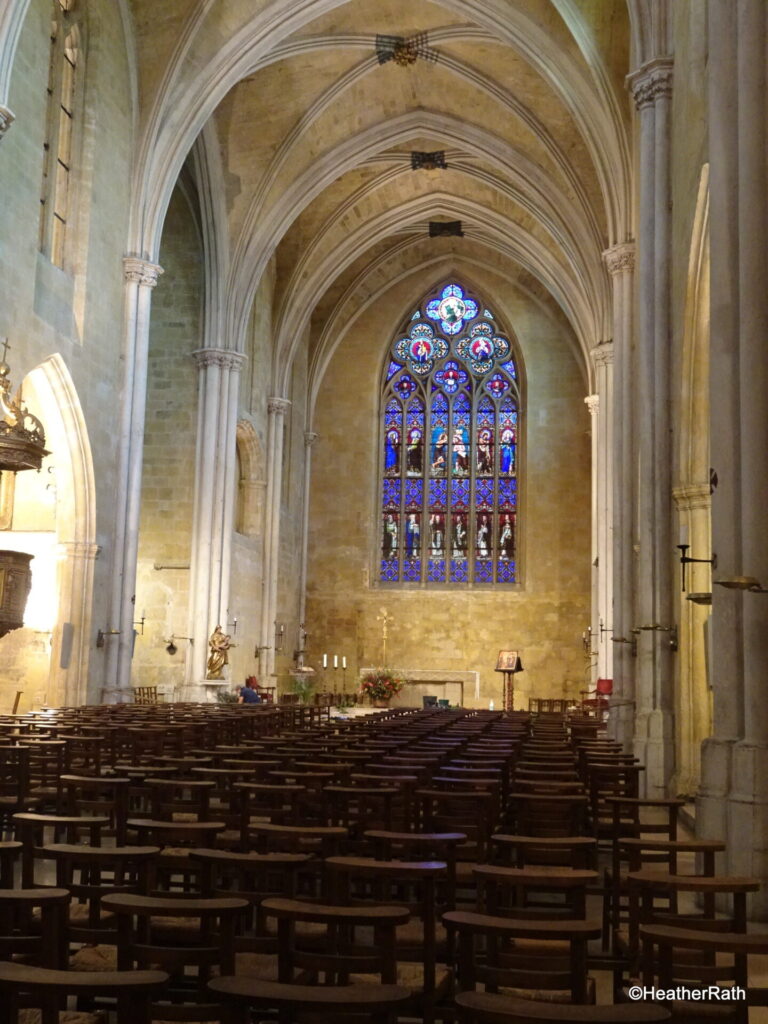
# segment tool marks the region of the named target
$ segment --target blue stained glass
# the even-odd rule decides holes
[[[493,563],[489,560],[482,561],[478,560],[475,564],[475,581],[481,583],[489,583],[493,581]]]
[[[418,309],[412,314],[411,319],[412,321],[420,319],[420,312]]]
[[[497,582],[502,583],[512,583],[516,581],[515,570],[515,561],[500,560],[498,564],[497,575]]]
[[[469,503],[470,488],[470,484],[469,480],[463,479],[455,479],[452,484],[451,497],[452,495],[452,504],[461,509],[466,509]]]
[[[486,380],[485,386],[487,390],[495,396],[500,397],[506,393],[510,389],[510,384],[507,378],[499,373],[494,373],[490,378]]]
[[[463,289],[456,284],[449,284],[443,289],[441,294],[442,298],[447,298],[450,296],[454,296],[459,298],[463,298]]]
[[[444,368],[435,373],[434,378],[438,385],[442,386],[446,394],[454,394],[468,382],[469,377],[466,371],[460,364],[453,360],[449,360],[445,364]]]
[[[499,480],[499,506],[501,510],[512,509],[516,506],[517,490],[517,482],[515,478]]]
[[[429,505],[431,509],[444,509],[447,501],[447,481],[444,479],[432,479],[429,483]]]
[[[403,367],[398,363],[393,360],[391,360],[388,367],[386,379],[388,381]]]
[[[380,579],[385,582],[396,582],[398,578],[398,564],[396,560],[381,559]]]
[[[493,320],[494,318],[493,314],[487,309],[486,308],[483,312],[483,316],[489,320]]]
[[[421,575],[421,564],[420,559],[415,558],[411,559],[405,559],[403,565],[403,571],[402,575],[405,582],[419,582]]]
[[[401,497],[401,483],[400,479],[385,479],[383,483],[382,505],[384,511],[395,510],[399,510]]]
[[[428,562],[428,582],[445,582],[446,566],[445,559],[430,559]]]
[[[450,568],[450,582],[468,582],[468,563],[466,559],[451,559]]]
[[[517,374],[515,362],[513,360],[509,360],[501,364],[501,369],[505,371],[510,376],[514,379],[516,379]]]
[[[406,480],[406,491],[405,502],[408,509],[413,507],[420,512],[423,502],[423,479],[416,480]]]
[[[394,387],[397,392],[404,401],[416,390],[417,386],[415,381],[409,375],[404,373],[395,384]]]
[[[478,406],[477,417],[478,428],[485,426],[493,428],[495,422],[495,410],[492,401],[487,398],[483,398]]]
[[[400,426],[402,423],[402,409],[400,403],[393,399],[388,404],[386,408],[385,419],[385,425],[387,428]]]
[[[448,403],[446,398],[442,393],[438,393],[432,400],[430,435],[430,475],[442,477],[446,475],[448,459]]]
[[[494,493],[494,481],[491,479],[478,479],[476,482],[476,504],[478,507],[491,509],[493,507]]]

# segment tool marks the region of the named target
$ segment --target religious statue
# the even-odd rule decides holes
[[[207,679],[216,680],[222,678],[222,670],[228,663],[228,653],[231,646],[231,635],[223,633],[222,625],[217,625],[209,640],[210,655],[207,662]]]

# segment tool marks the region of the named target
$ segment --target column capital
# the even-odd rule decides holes
[[[593,418],[597,415],[599,408],[599,395],[595,394],[585,396],[584,402],[587,406],[590,414]]]
[[[290,400],[282,397],[274,396],[269,397],[267,402],[268,412],[271,415],[277,415],[284,416],[290,408],[291,404]]]
[[[659,57],[645,63],[637,70],[626,76],[625,82],[634,100],[638,110],[650,105],[654,105],[659,97],[669,98],[672,92],[673,76],[673,59],[669,57]]]
[[[608,365],[613,362],[613,342],[609,340],[603,342],[591,349],[591,356],[596,367]]]
[[[201,370],[211,366],[217,366],[223,369],[240,371],[247,358],[242,354],[233,350],[208,347],[194,351],[192,354]]]
[[[57,553],[60,558],[67,558],[89,560],[95,561],[99,556],[102,549],[100,545],[94,543],[82,541],[64,541],[57,544],[56,549]]]
[[[163,272],[163,267],[138,257],[130,256],[123,257],[124,276],[127,281],[154,288],[158,281],[159,277]]]
[[[11,110],[0,103],[0,142],[15,119],[15,116]]]
[[[633,272],[635,265],[636,247],[634,241],[616,244],[603,251],[602,256],[608,272],[613,276],[627,272]]]
[[[304,436],[304,442],[307,449],[311,448],[317,440],[319,436],[319,434],[313,431],[305,431]]]

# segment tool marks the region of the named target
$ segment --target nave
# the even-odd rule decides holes
[[[0,845],[0,982],[7,1021],[81,1024],[207,1021],[223,1024],[344,1020],[380,1022],[685,1021],[759,1021],[768,991],[756,988],[766,961],[768,936],[747,928],[748,904],[761,881],[719,873],[724,841],[692,839],[681,823],[682,800],[639,798],[643,765],[606,737],[599,719],[578,715],[398,708],[349,719],[331,719],[327,708],[306,705],[220,706],[179,704],[90,706],[0,718],[3,841]]]

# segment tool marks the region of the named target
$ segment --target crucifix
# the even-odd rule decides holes
[[[382,622],[382,665],[386,666],[386,652],[388,632],[388,625],[394,621],[394,617],[389,615],[386,608],[382,606],[380,613],[377,617],[377,621]]]

